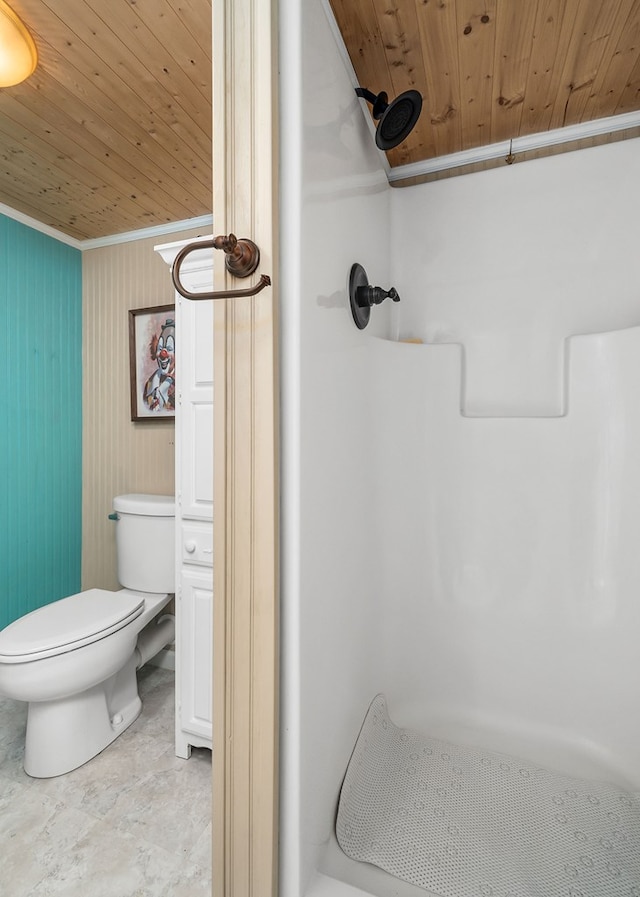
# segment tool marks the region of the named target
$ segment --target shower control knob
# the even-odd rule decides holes
[[[380,287],[368,285],[357,288],[356,301],[361,308],[381,304],[386,298],[390,298],[397,303],[400,299],[395,287],[387,291]]]
[[[369,321],[371,307],[381,304],[386,298],[390,298],[393,302],[400,302],[400,296],[394,287],[388,290],[369,284],[366,272],[360,264],[356,263],[352,266],[349,281],[349,292],[351,308],[356,326],[360,329],[364,329]]]

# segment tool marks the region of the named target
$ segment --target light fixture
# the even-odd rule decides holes
[[[0,0],[0,88],[13,86],[23,81],[31,75],[35,69],[37,62],[37,52],[35,44],[25,25],[4,0]]]

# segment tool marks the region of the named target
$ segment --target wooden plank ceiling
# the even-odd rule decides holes
[[[12,5],[32,31],[40,55],[35,74],[22,85],[0,91],[0,201],[77,239],[94,238],[199,216],[211,212],[211,0],[13,0]],[[421,161],[577,123],[640,110],[640,0],[330,0],[361,85],[375,92],[386,90],[391,98],[410,87],[423,93],[424,105],[417,127],[404,144],[387,154],[392,166]]]
[[[21,85],[0,90],[0,202],[78,239],[94,238],[210,214],[212,199],[211,96],[211,0],[9,0],[13,8],[29,28],[38,47],[39,63],[34,75]]]
[[[425,105],[415,130],[401,146],[387,154],[392,167],[415,162],[640,109],[640,0],[330,0],[360,85],[377,93],[384,89],[391,98],[408,89],[417,89],[423,96]]]

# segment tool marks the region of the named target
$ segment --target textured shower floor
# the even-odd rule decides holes
[[[370,706],[349,765],[341,793],[336,829],[338,841],[345,854],[354,860],[374,865],[401,880],[440,897],[640,897],[640,797],[610,785],[557,774],[514,757],[446,742],[396,727],[388,716],[385,699],[379,695]]]

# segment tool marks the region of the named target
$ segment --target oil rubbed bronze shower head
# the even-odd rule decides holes
[[[378,122],[376,132],[376,145],[382,150],[388,150],[397,146],[404,141],[416,124],[422,108],[422,96],[417,90],[409,90],[399,95],[396,99],[389,103],[387,94],[383,91],[376,95],[367,89],[359,87],[355,91],[357,96],[366,100],[373,105],[372,112],[373,118]]]

